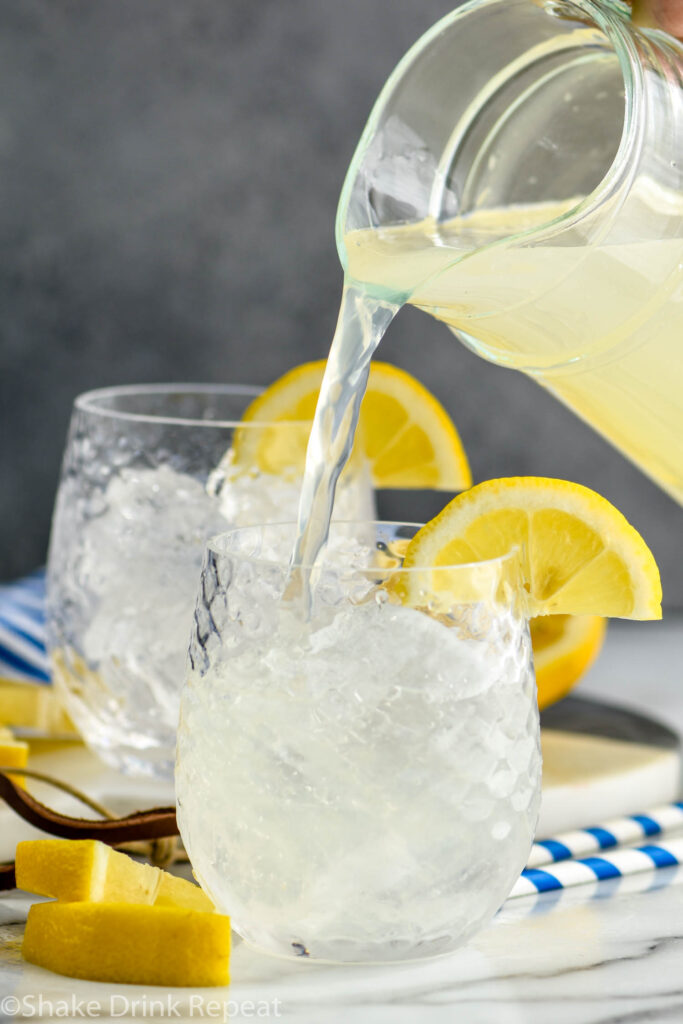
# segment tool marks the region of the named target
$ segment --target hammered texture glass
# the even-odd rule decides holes
[[[291,518],[296,512],[300,483],[298,474],[276,477],[249,465],[233,473],[228,456],[237,431],[275,431],[282,449],[300,450],[309,425],[297,423],[245,427],[238,419],[259,390],[239,387],[159,385],[109,389],[82,396],[75,403],[54,515],[48,563],[48,635],[55,684],[80,733],[102,759],[121,771],[167,779],[172,777],[178,711],[193,610],[206,540],[213,534],[234,525]],[[369,485],[358,482],[341,491],[341,508],[373,507]]]
[[[401,960],[445,954],[463,943],[495,914],[527,860],[538,813],[540,794],[539,725],[527,622],[514,606],[511,587],[500,585],[508,560],[489,563],[477,576],[464,567],[452,571],[450,604],[425,592],[423,607],[407,607],[393,596],[390,581],[414,526],[363,524],[334,526],[322,569],[313,578],[311,619],[302,617],[295,580],[276,553],[294,539],[294,527],[242,530],[213,539],[206,554],[191,643],[188,681],[182,696],[176,775],[178,821],[197,878],[246,941],[276,954],[350,962]]]

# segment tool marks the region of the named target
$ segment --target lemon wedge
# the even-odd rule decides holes
[[[208,896],[195,884],[153,866],[141,863],[97,840],[51,840],[25,840],[17,844],[15,866],[17,887],[33,893],[67,902],[120,902],[164,906],[173,906],[213,913],[214,908]]]
[[[455,427],[442,405],[423,385],[407,372],[387,363],[372,362],[368,385],[361,408],[359,443],[370,466],[373,486],[384,488],[421,488],[460,490],[471,485],[471,473],[462,442]],[[321,360],[300,365],[279,378],[249,405],[242,418],[245,426],[236,431],[233,443],[234,464],[255,466],[264,472],[280,473],[294,467],[301,471],[304,465],[307,440],[326,364]],[[259,423],[271,426],[255,428]]]
[[[520,552],[530,615],[568,614],[647,619],[661,618],[661,582],[655,559],[641,536],[612,504],[592,490],[573,482],[539,477],[518,477],[486,481],[457,496],[413,537],[406,551],[403,567],[429,569],[483,561],[505,555],[517,546]],[[425,572],[417,574],[401,573],[402,600],[415,605],[424,600]],[[435,592],[448,589],[448,573],[425,574]],[[410,593],[419,586],[422,593]]]
[[[202,987],[227,985],[230,979],[229,966],[231,943],[230,920],[227,916],[174,906],[152,906],[132,903],[70,902],[35,903],[30,907],[21,951],[25,960],[57,973],[71,977],[120,984]]]
[[[538,708],[542,709],[561,699],[580,680],[596,659],[602,646],[606,630],[606,620],[599,616],[548,615],[531,619],[530,628],[538,695]]]

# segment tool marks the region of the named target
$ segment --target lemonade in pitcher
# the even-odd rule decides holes
[[[497,363],[524,370],[556,395],[631,458],[683,504],[683,307],[682,240],[664,238],[667,214],[657,206],[667,200],[653,195],[645,209],[652,226],[661,225],[663,238],[590,246],[486,244],[486,235],[515,234],[567,214],[566,208],[544,204],[483,211],[439,225],[435,221],[395,228],[353,231],[344,238],[350,276],[370,288],[409,293],[409,302],[442,320],[476,352]],[[428,266],[426,280],[418,280]]]

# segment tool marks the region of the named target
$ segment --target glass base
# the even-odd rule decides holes
[[[329,966],[383,966],[389,964],[397,965],[443,959],[456,953],[487,922],[478,922],[473,927],[456,935],[443,935],[427,940],[419,940],[414,944],[403,941],[365,944],[349,940],[320,940],[307,949],[302,943],[292,942],[289,947],[285,943],[260,941],[243,935],[238,924],[232,918],[232,926],[245,944],[255,952],[282,960],[314,963]]]
[[[162,747],[145,750],[129,747],[105,747],[90,742],[84,736],[84,741],[90,750],[109,767],[124,775],[152,779],[159,781],[173,783],[175,756],[174,748]]]
[[[53,684],[60,702],[72,720],[85,744],[103,762],[117,772],[127,776],[147,778],[173,783],[175,760],[175,733],[167,727],[160,729],[155,737],[141,731],[138,723],[123,719],[110,709],[104,707],[102,701],[96,704],[91,694],[89,703],[83,696],[85,688],[83,679],[56,669],[53,673]],[[60,668],[59,662],[53,660],[53,668]]]

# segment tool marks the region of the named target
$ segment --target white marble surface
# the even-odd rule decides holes
[[[63,978],[22,963],[19,952],[21,920],[25,907],[15,893],[0,902],[0,1021],[21,1016],[42,1019],[90,1017],[101,1020],[134,1019],[204,1020],[279,1020],[300,1024],[481,1024],[605,1024],[621,1022],[683,1021],[683,869],[669,869],[612,883],[597,883],[561,893],[509,901],[491,924],[466,948],[444,960],[389,967],[331,967],[275,960],[237,944],[232,963],[233,982],[229,989],[187,991],[99,985]],[[660,624],[614,625],[605,653],[579,690],[584,694],[617,701],[658,716],[683,732],[683,621],[674,619]]]

